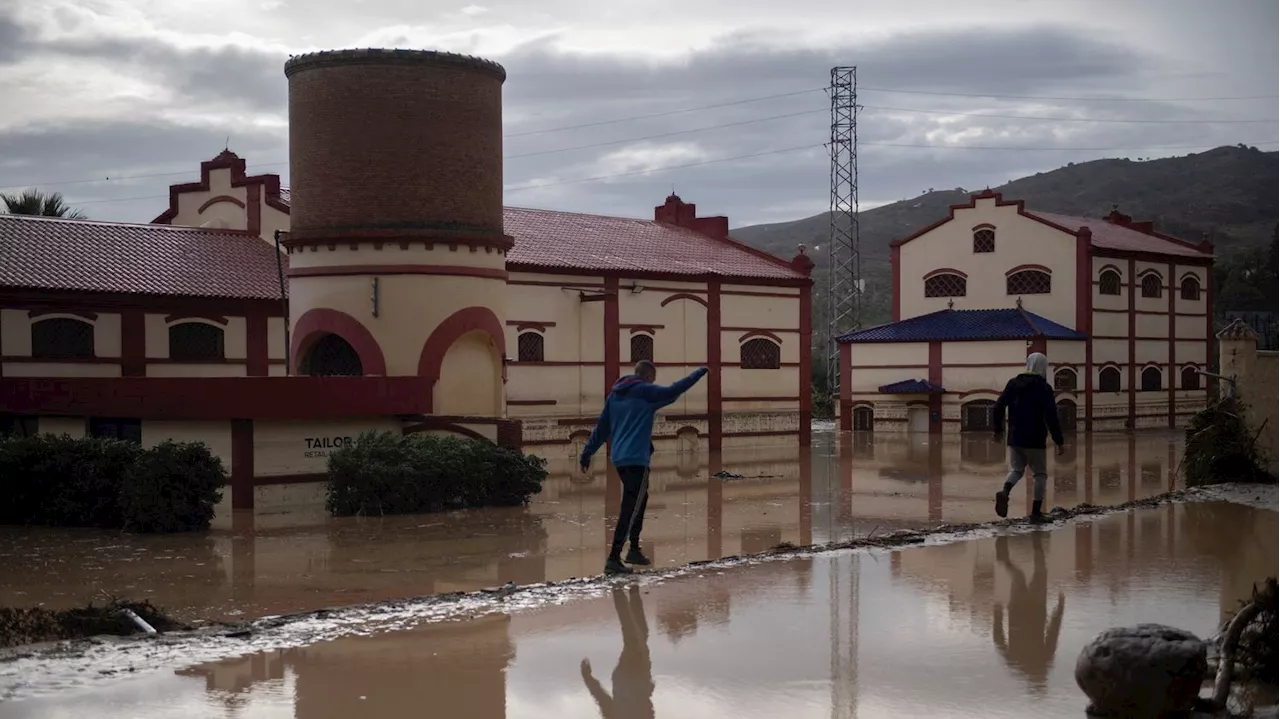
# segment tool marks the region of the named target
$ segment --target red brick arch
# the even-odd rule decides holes
[[[387,372],[385,358],[376,340],[361,322],[348,314],[328,308],[313,308],[302,315],[294,326],[292,333],[291,352],[292,374],[297,374],[306,352],[327,333],[337,335],[349,343],[359,356],[365,376],[386,376]]]
[[[432,388],[439,377],[446,353],[457,339],[472,331],[482,331],[489,335],[497,348],[501,360],[505,360],[506,355],[505,332],[502,324],[492,310],[486,307],[473,306],[456,311],[437,326],[425,343],[421,353],[418,368],[418,376],[429,378]],[[504,365],[503,373],[504,381],[506,374]]]

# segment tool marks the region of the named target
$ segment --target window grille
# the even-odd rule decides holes
[[[994,252],[995,248],[995,232],[991,229],[982,229],[973,233],[973,251],[976,253],[987,253]]]
[[[1051,280],[1049,274],[1038,270],[1024,270],[1007,276],[1007,295],[1049,294],[1051,290]]]
[[[1121,374],[1118,368],[1112,367],[1106,367],[1101,370],[1099,377],[1098,390],[1102,392],[1117,392],[1121,391]]]
[[[530,331],[519,333],[517,345],[518,352],[516,361],[523,362],[544,362],[544,337],[541,333]]]
[[[1181,370],[1181,388],[1184,390],[1197,390],[1201,389],[1201,376],[1195,367],[1187,367]]]
[[[932,276],[925,280],[925,297],[965,297],[967,290],[967,279],[955,274],[945,273]]]
[[[1141,293],[1143,298],[1158,298],[1162,297],[1162,292],[1161,277],[1156,273],[1148,273],[1141,279]]]
[[[994,429],[993,418],[995,402],[991,400],[977,400],[962,405],[961,410],[961,431],[990,431]]]
[[[81,320],[66,318],[51,318],[34,322],[31,326],[32,355],[37,358],[58,359],[68,359],[91,358],[95,356],[93,324]]]
[[[1074,370],[1067,368],[1061,368],[1056,371],[1054,375],[1054,388],[1058,391],[1077,391],[1077,375]]]
[[[631,353],[631,361],[634,363],[643,360],[654,361],[654,338],[646,334],[637,334],[632,336],[630,341]]]
[[[1181,291],[1181,297],[1183,300],[1196,301],[1200,300],[1200,285],[1198,281],[1195,277],[1187,277],[1182,280],[1180,287]]]
[[[224,332],[222,328],[199,322],[184,322],[168,327],[170,359],[184,361],[207,360],[220,360],[225,358]]]
[[[1099,284],[1099,293],[1103,295],[1120,295],[1122,282],[1119,273],[1112,270],[1107,270],[1101,273]]]
[[[780,365],[780,346],[770,340],[762,338],[755,338],[743,343],[740,350],[741,354],[740,368],[745,369],[778,369]]]
[[[1162,377],[1160,369],[1155,367],[1146,367],[1141,374],[1141,391],[1160,391],[1162,388]]]

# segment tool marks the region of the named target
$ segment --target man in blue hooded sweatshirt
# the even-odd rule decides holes
[[[1047,480],[1046,434],[1050,435],[1056,446],[1056,453],[1062,456],[1064,440],[1056,408],[1053,389],[1047,382],[1048,359],[1044,354],[1038,352],[1027,355],[1026,370],[1009,381],[993,409],[994,440],[999,443],[1005,435],[1005,417],[1007,411],[1009,423],[1008,439],[1010,469],[1002,489],[996,496],[996,512],[1001,517],[1007,517],[1009,496],[1030,465],[1033,477],[1033,507],[1030,519],[1034,523],[1044,522],[1043,506]]]
[[[592,457],[605,441],[611,441],[611,459],[623,484],[623,493],[618,521],[605,567],[605,574],[625,574],[634,571],[626,564],[649,565],[651,561],[641,553],[639,541],[647,500],[650,457],[653,451],[652,431],[655,414],[661,408],[670,404],[695,385],[708,372],[704,366],[669,386],[655,385],[656,369],[652,361],[642,360],[636,364],[634,374],[620,378],[614,385],[595,427],[581,455],[580,465],[584,473],[588,471]],[[631,546],[624,563],[620,552],[627,540]]]

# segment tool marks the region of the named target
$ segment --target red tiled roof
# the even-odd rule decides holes
[[[1094,247],[1116,250],[1194,257],[1209,257],[1213,255],[1196,248],[1193,244],[1165,237],[1158,234],[1150,234],[1100,218],[1085,218],[1030,210],[1026,210],[1027,214],[1032,215],[1056,225],[1067,231],[1075,233],[1080,227],[1088,227],[1092,233],[1092,243]]]
[[[131,224],[0,214],[0,287],[225,298],[279,299],[276,250],[258,237],[232,231],[151,224]]]
[[[676,274],[790,280],[805,279],[805,275],[791,267],[789,263],[730,240],[718,240],[688,229],[647,220],[509,207],[504,209],[504,230],[515,239],[515,246],[508,254],[508,264],[513,269],[553,271],[557,268],[625,272],[660,272]]]

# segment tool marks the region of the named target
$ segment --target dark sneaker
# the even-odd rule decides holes
[[[632,574],[633,570],[616,557],[611,557],[606,560],[604,571],[605,575],[624,574]]]
[[[633,547],[629,551],[624,561],[628,564],[646,566],[648,566],[652,564],[651,560],[644,555],[638,548]]]
[[[1009,498],[1007,492],[1002,490],[996,494],[995,505],[995,510],[998,516],[1003,518],[1008,516],[1008,504]]]
[[[1034,501],[1032,511],[1028,521],[1034,524],[1042,524],[1050,521],[1042,512],[1042,501]]]

